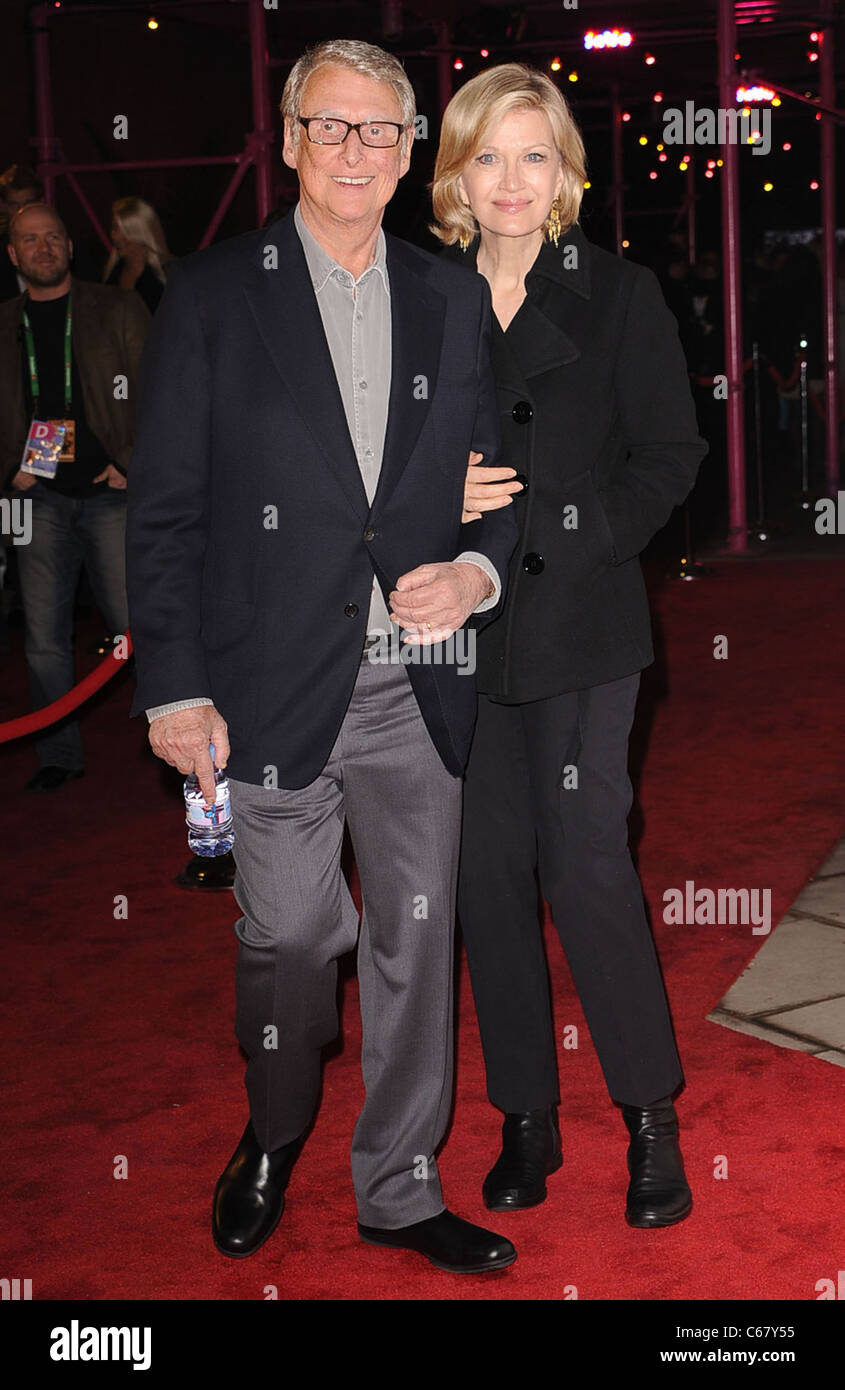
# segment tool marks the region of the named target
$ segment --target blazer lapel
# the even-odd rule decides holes
[[[445,297],[430,287],[419,273],[420,259],[401,240],[387,236],[387,261],[391,306],[392,361],[388,418],[381,470],[373,505],[373,512],[394,490],[410,457],[427,416],[437,383],[446,307]]]
[[[254,278],[244,291],[259,331],[274,366],[285,383],[354,511],[363,523],[367,518],[369,507],[308,268],[292,214],[269,227],[256,257]],[[266,268],[274,247],[277,254],[277,268]]]

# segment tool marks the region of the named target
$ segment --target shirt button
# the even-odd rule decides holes
[[[543,571],[545,563],[543,558],[539,553],[531,552],[525,555],[522,562],[524,571],[531,575],[538,575]]]
[[[348,603],[344,608],[344,614],[351,619],[358,615],[359,610],[357,604],[353,603]]]
[[[367,383],[364,379],[359,382],[359,387],[362,391],[367,389]]]
[[[355,318],[356,316],[356,321],[360,322],[363,321],[363,315],[361,312],[357,312]]]
[[[525,424],[529,422],[533,416],[533,409],[529,402],[523,400],[516,403],[511,412],[513,420],[519,424]]]
[[[373,448],[369,447],[365,449],[365,457],[372,458],[373,456]]]
[[[375,537],[376,533],[375,529],[371,527],[367,527],[363,534],[364,540],[368,542],[372,541]]]

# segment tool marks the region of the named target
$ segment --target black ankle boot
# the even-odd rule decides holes
[[[302,1147],[303,1139],[299,1138],[270,1153],[262,1151],[250,1119],[239,1145],[217,1183],[213,1203],[212,1226],[214,1243],[221,1253],[235,1257],[246,1257],[257,1251],[274,1231],[284,1211],[286,1189],[294,1163]]]
[[[671,1097],[666,1097],[645,1108],[623,1105],[622,1113],[631,1138],[628,1150],[628,1167],[630,1182],[627,1195],[626,1218],[629,1225],[639,1228],[665,1227],[681,1221],[691,1212],[692,1196],[686,1179],[678,1137],[678,1120]]]
[[[545,1178],[562,1166],[561,1145],[556,1107],[551,1106],[527,1112],[506,1114],[502,1129],[503,1145],[501,1155],[483,1183],[483,1200],[488,1209],[498,1211],[530,1208],[543,1202],[547,1194]]]

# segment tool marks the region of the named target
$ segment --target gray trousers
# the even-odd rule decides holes
[[[238,941],[236,1036],[247,1055],[246,1085],[254,1128],[261,1147],[270,1152],[302,1134],[312,1120],[320,1083],[321,1049],[337,1035],[337,958],[355,947],[359,919],[340,866],[344,821],[348,822],[362,889],[363,911],[358,942],[358,974],[363,1034],[362,1071],[367,1095],[354,1132],[351,1161],[360,1222],[391,1229],[435,1216],[444,1208],[434,1154],[446,1127],[452,1095],[454,917],[460,832],[461,781],[445,769],[426,730],[403,665],[371,663],[365,657],[336,743],[320,776],[302,790],[271,789],[231,780],[237,868],[234,893],[243,915],[234,926]]]

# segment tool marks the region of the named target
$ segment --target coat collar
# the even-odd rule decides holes
[[[292,395],[348,500],[362,522],[371,515],[302,243],[291,214],[268,227],[259,239],[245,293],[270,359]],[[374,513],[395,487],[409,459],[428,412],[436,384],[446,309],[445,297],[427,284],[425,260],[400,240],[385,236],[387,272],[390,284],[392,352],[390,400],[381,471],[372,509]]]
[[[526,277],[526,287],[530,292],[533,284],[549,280],[584,299],[591,298],[591,247],[580,225],[576,223],[560,239],[557,248],[550,242],[543,243],[531,268]],[[457,245],[446,248],[443,254],[449,259],[476,271],[480,239],[477,235],[464,253]]]
[[[498,387],[521,394],[531,394],[527,379],[576,361],[580,355],[580,348],[567,330],[574,305],[573,299],[587,301],[591,298],[590,245],[579,225],[575,224],[560,239],[558,247],[544,241],[525,280],[527,298],[506,334],[494,324],[492,352]],[[477,237],[464,254],[456,247],[446,249],[447,257],[476,272],[479,241]]]

